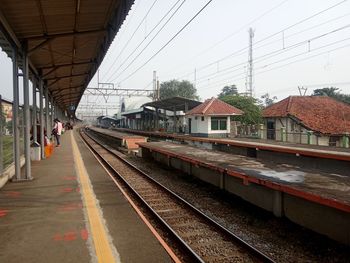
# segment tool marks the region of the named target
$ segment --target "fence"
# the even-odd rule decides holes
[[[260,139],[281,142],[293,143],[298,144],[304,144],[326,146],[338,147],[349,148],[350,134],[339,135],[337,136],[325,135],[320,134],[316,135],[311,131],[306,130],[298,132],[287,132],[285,128],[277,129],[265,129],[262,124],[254,125],[246,125],[237,123],[237,137],[243,138]]]
[[[7,100],[3,100],[0,94],[0,174],[14,162],[13,155],[14,150],[13,145],[13,139],[14,141],[13,132],[12,109],[12,102]],[[24,133],[23,124],[23,112],[22,107],[20,107],[19,114],[20,141],[20,155],[24,154],[24,141],[23,137]]]

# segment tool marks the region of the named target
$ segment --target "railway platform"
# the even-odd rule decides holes
[[[0,191],[0,262],[173,262],[169,255],[154,234],[141,219],[122,193],[116,189],[112,179],[83,142],[73,131],[69,131],[62,136],[62,147],[56,148],[53,155],[48,159],[32,163],[32,173],[34,180],[25,182],[8,183]]]
[[[331,174],[315,169],[308,169],[288,164],[280,164],[269,161],[200,148],[182,144],[161,141],[157,142],[139,143],[143,158],[150,158],[191,175],[236,195],[264,209],[272,212],[277,216],[285,216],[296,223],[337,240],[343,243],[350,244],[350,189],[350,179],[346,173],[335,173]]]
[[[96,127],[89,127],[89,129],[93,132],[103,136],[107,136],[109,139],[113,139],[113,140],[116,144],[117,147],[121,147],[125,148],[129,150],[137,149],[139,147],[137,143],[143,142],[147,142],[147,137],[142,136],[138,135],[133,135],[129,133],[125,133],[114,131],[109,129],[105,129]]]
[[[287,143],[283,143],[269,140],[250,139],[242,138],[210,138],[196,137],[185,135],[154,131],[144,131],[121,128],[116,128],[115,131],[126,133],[136,134],[158,140],[164,140],[185,143],[203,148],[238,154],[265,160],[272,160],[281,163],[289,163],[295,165],[313,169],[319,169],[331,173],[336,172],[345,173],[349,171],[350,167],[350,150],[345,148],[328,147],[324,146],[308,145]]]

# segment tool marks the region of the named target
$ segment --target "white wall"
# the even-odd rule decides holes
[[[226,116],[226,130],[211,130],[211,117],[208,117],[209,121],[208,133],[211,134],[217,134],[226,133],[230,133],[230,116]],[[221,117],[219,116],[212,116],[215,117]]]
[[[226,133],[230,133],[230,116],[225,116],[227,121],[227,129],[225,130],[211,130],[211,117],[209,116],[204,116],[204,120],[202,122],[202,116],[188,116],[186,117],[187,121],[187,126],[188,124],[188,119],[190,118],[192,119],[191,126],[191,133],[213,134],[219,134]],[[221,116],[214,116],[217,117],[223,117]]]

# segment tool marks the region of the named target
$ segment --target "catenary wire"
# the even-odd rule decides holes
[[[117,78],[127,70],[132,64],[144,51],[153,41],[165,27],[171,20],[183,5],[186,1],[187,0],[183,0],[181,3],[167,20],[152,38],[146,45],[134,58],[117,76],[113,78],[113,80]],[[114,73],[115,74],[121,67],[126,61],[130,56],[127,56],[129,57],[125,60],[123,62]],[[175,4],[167,14],[176,6]],[[113,75],[108,79],[110,80],[113,76]],[[135,52],[136,50],[140,45],[134,50]],[[176,4],[177,4],[180,0],[176,2]]]
[[[259,43],[263,42],[292,28],[311,19],[328,11],[348,1],[349,0],[343,0],[322,10],[315,13],[310,16],[307,17],[280,30],[266,37],[261,39],[254,43],[255,45]],[[232,57],[240,54],[244,51],[245,51],[250,47],[248,46],[233,52],[223,57],[200,67],[196,67],[197,72],[201,70],[209,67],[223,61]],[[189,73],[185,74],[185,76],[192,74],[193,74],[193,70]]]
[[[155,53],[145,62],[135,70],[126,77],[119,82],[122,82],[128,79],[135,74],[142,68],[147,64],[155,57],[166,47],[185,29],[205,8],[214,0],[210,0],[191,18],[171,39],[170,39]]]
[[[122,48],[118,55],[116,57],[111,65],[107,71],[103,76],[102,79],[106,77],[109,72],[113,67],[125,49],[133,38],[140,27],[147,17],[148,15],[151,11],[158,0],[154,0],[151,6],[148,10],[146,14],[142,19],[134,31],[131,36]]]

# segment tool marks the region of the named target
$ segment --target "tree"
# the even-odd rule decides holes
[[[5,127],[11,135],[13,132],[13,120],[9,120],[8,122],[7,120]]]
[[[324,87],[326,88],[316,89],[315,89],[312,95],[313,96],[326,96],[331,97],[337,100],[350,104],[350,94],[345,94],[341,93],[338,91],[339,89],[335,87]]]
[[[225,96],[234,95],[238,95],[238,90],[236,86],[236,85],[232,84],[234,85],[226,86],[224,87],[221,92],[218,96],[218,98],[221,98]]]
[[[164,99],[173,97],[178,96],[190,99],[200,100],[197,94],[197,91],[193,84],[186,80],[179,81],[177,80],[170,80],[172,81],[168,81],[161,83],[160,88],[160,99]]]
[[[319,89],[315,89],[312,95],[315,96],[323,96],[336,97],[339,92],[338,93],[338,88],[332,87],[327,87],[325,88]]]
[[[257,124],[262,122],[261,107],[257,106],[258,101],[254,98],[245,96],[235,95],[228,95],[230,96],[226,96],[219,98],[223,101],[237,108],[241,109],[245,113],[241,116],[238,116],[234,118],[238,120],[239,121],[240,121],[244,124]]]
[[[273,104],[277,98],[276,96],[273,96],[271,99],[269,93],[265,93],[265,94],[261,96],[261,99],[263,99],[263,106],[267,107]]]

